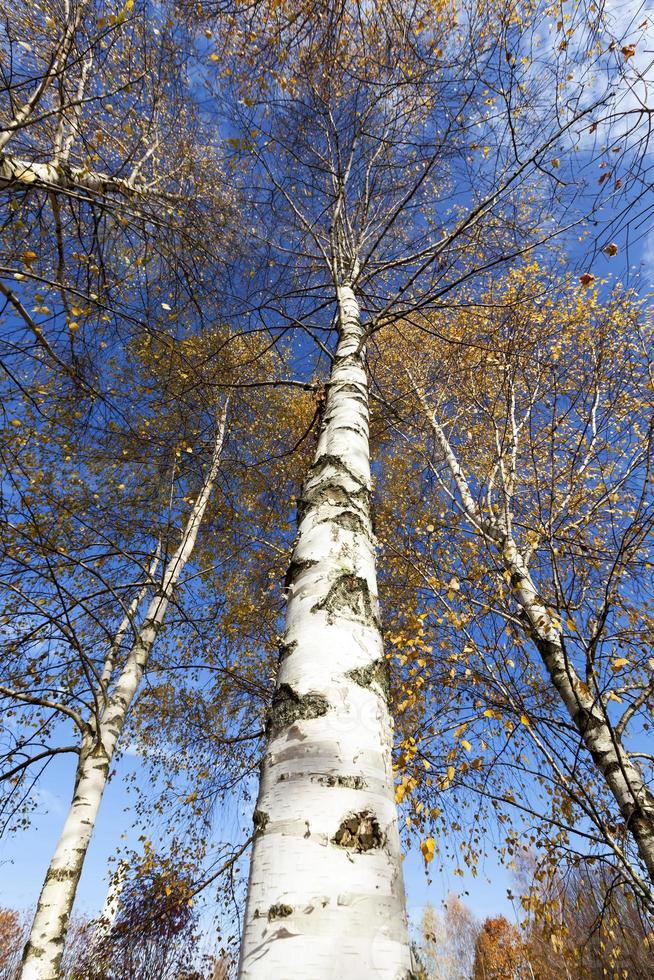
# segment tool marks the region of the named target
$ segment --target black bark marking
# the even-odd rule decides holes
[[[302,571],[306,570],[318,564],[317,560],[306,559],[304,560],[292,560],[287,570],[284,581],[284,587],[289,588]]]
[[[326,775],[317,777],[315,780],[318,784],[328,787],[332,787],[337,786],[359,790],[366,789],[368,785],[363,777],[358,776]]]
[[[278,661],[280,664],[292,654],[297,647],[297,641],[293,641],[286,643],[282,641],[278,646]]]
[[[312,613],[323,609],[327,615],[328,622],[332,623],[335,616],[341,616],[359,621],[380,629],[380,623],[373,608],[372,596],[366,579],[351,573],[344,573],[333,582],[326,597],[312,607]]]
[[[388,700],[390,688],[390,669],[388,661],[384,658],[380,658],[370,663],[367,667],[356,668],[350,671],[346,675],[359,685],[366,688],[377,687],[383,695],[386,700]]]
[[[293,912],[293,907],[283,903],[279,903],[271,906],[268,911],[268,917],[269,921],[290,916]]]
[[[359,507],[363,513],[368,514],[370,494],[366,486],[353,491],[348,490],[339,483],[332,480],[326,480],[302,494],[297,500],[297,523],[300,523],[309,510],[316,508],[325,503],[335,507],[342,507],[351,511],[353,507]]]
[[[351,399],[356,400],[367,407],[368,403],[367,385],[363,382],[359,383],[352,381],[344,381],[337,378],[327,382],[327,388],[331,391],[333,390],[343,394],[347,394]]]
[[[314,692],[309,692],[302,696],[298,695],[289,684],[281,683],[273,695],[272,704],[269,710],[266,726],[266,733],[269,737],[273,737],[285,728],[291,725],[300,719],[312,719],[323,715],[329,710],[329,704],[324,695]]]
[[[309,470],[309,480],[325,467],[330,466],[345,473],[356,483],[361,487],[365,488],[365,484],[360,475],[353,472],[345,461],[339,456],[328,453],[324,453],[313,462]]]
[[[331,841],[341,847],[358,852],[365,852],[382,846],[384,842],[384,837],[376,817],[369,811],[364,811],[348,815],[343,821]]]
[[[262,834],[263,834],[270,819],[269,813],[259,809],[255,809],[253,816],[253,824],[256,832]]]
[[[360,514],[350,509],[346,509],[334,517],[329,518],[325,518],[325,521],[334,524],[343,529],[370,537],[366,524]]]

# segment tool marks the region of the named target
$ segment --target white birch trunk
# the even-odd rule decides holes
[[[219,426],[211,465],[200,493],[192,508],[179,545],[166,566],[159,589],[151,601],[135,641],[120,672],[96,727],[91,722],[80,757],[73,800],[43,885],[23,959],[19,980],[58,980],[66,935],[77,887],[118,739],[123,730],[129,709],[133,702],[155,641],[159,633],[177,581],[192,554],[205,511],[217,477],[225,431],[227,406],[225,406]],[[108,657],[116,656],[114,643]]]
[[[96,949],[101,950],[104,943],[110,934],[117,917],[122,893],[127,880],[129,865],[127,861],[121,860],[111,879],[103,907],[93,935],[93,944]]]
[[[621,815],[637,846],[640,857],[647,869],[650,880],[654,884],[654,797],[646,784],[639,769],[623,746],[620,737],[610,725],[598,698],[580,678],[564,650],[560,629],[539,597],[530,573],[510,534],[503,543],[501,550],[506,569],[510,574],[515,596],[523,611],[526,624],[550,677],[551,681],[618,806]]]
[[[407,980],[412,974],[391,759],[392,725],[388,708],[388,675],[379,622],[374,545],[370,516],[367,379],[361,351],[362,330],[355,293],[348,286],[338,288],[340,339],[328,387],[325,414],[314,462],[309,472],[298,509],[299,530],[288,575],[288,607],[276,689],[268,723],[268,746],[262,764],[239,973],[240,980],[348,980]]]
[[[118,194],[130,197],[143,193],[145,188],[143,181],[138,178],[118,178],[99,172],[71,166],[64,160],[57,160],[42,162],[32,161],[7,154],[0,157],[0,190],[15,186],[22,190],[32,187],[55,191],[78,193],[82,192],[95,195]]]

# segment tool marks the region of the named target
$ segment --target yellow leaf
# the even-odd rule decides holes
[[[429,863],[433,859],[435,852],[435,840],[432,838],[428,838],[422,842],[420,846],[425,863]]]
[[[612,661],[611,666],[613,670],[618,670],[629,663],[628,658],[620,657]]]
[[[447,767],[447,779],[451,782],[455,775],[455,767],[451,765]]]
[[[523,714],[522,713],[520,720],[523,725],[528,726],[530,725],[530,721],[527,715]]]
[[[467,751],[471,751],[472,747],[471,743],[465,739],[461,741],[461,743],[462,747]]]

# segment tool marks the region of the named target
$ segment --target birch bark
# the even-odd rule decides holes
[[[149,604],[141,627],[112,688],[107,692],[105,687],[98,692],[105,702],[100,718],[89,721],[85,732],[77,770],[73,799],[43,885],[22,962],[20,980],[58,980],[66,935],[77,887],[97,816],[117,742],[123,729],[153,647],[161,628],[176,585],[193,552],[201,524],[218,474],[226,426],[226,405],[219,424],[211,463],[200,493],[191,510],[178,547],[166,565],[161,584]],[[107,658],[115,658],[117,652],[113,643]]]
[[[276,688],[268,721],[268,745],[262,764],[239,974],[240,980],[325,980],[329,978],[407,978],[412,975],[391,760],[392,726],[388,708],[388,675],[379,622],[373,531],[371,527],[367,376],[360,347],[363,335],[357,300],[350,285],[337,288],[340,336],[329,384],[318,447],[298,505],[299,530],[287,577],[288,606]]]
[[[113,177],[107,174],[71,166],[64,160],[54,159],[48,162],[37,162],[8,155],[0,156],[0,191],[14,186],[19,189],[36,188],[73,193],[86,193],[96,195],[117,194],[129,197],[141,195],[145,189],[145,183],[137,179]]]

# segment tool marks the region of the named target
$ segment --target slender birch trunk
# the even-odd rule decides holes
[[[325,980],[329,978],[404,980],[412,975],[391,759],[392,727],[388,706],[388,666],[384,656],[379,619],[373,534],[371,525],[367,378],[360,347],[363,335],[357,300],[351,286],[338,287],[340,337],[331,375],[318,447],[298,507],[299,531],[287,577],[288,605],[277,683],[267,725],[268,745],[262,764],[239,973],[239,980]]]
[[[0,190],[15,187],[22,191],[32,188],[74,193],[84,192],[95,195],[117,194],[127,196],[134,196],[144,193],[145,183],[136,176],[134,179],[113,177],[108,174],[70,166],[66,160],[56,160],[43,162],[33,161],[8,154],[0,157]]]
[[[654,885],[654,797],[643,779],[640,769],[631,759],[615,729],[611,726],[599,699],[581,679],[565,652],[560,629],[539,596],[530,573],[511,535],[507,535],[500,548],[505,567],[510,574],[514,594],[522,610],[527,630],[537,648],[551,680],[582,740],[615,800],[621,815],[636,844],[641,859],[647,870],[650,880]]]
[[[602,776],[635,843],[650,880],[654,884],[654,796],[644,781],[641,771],[624,748],[619,734],[610,723],[597,692],[593,692],[581,679],[566,653],[559,622],[540,597],[527,563],[513,536],[508,519],[504,522],[493,515],[483,515],[473,497],[465,475],[444,431],[438,422],[423,392],[409,374],[457,490],[462,509],[474,531],[492,541],[510,578],[513,594],[521,610],[525,630],[536,647],[552,683],[581,739]],[[652,892],[643,896],[651,906]]]
[[[217,477],[225,432],[227,406],[225,406],[219,425],[211,464],[200,493],[192,508],[178,547],[166,565],[161,584],[151,600],[135,641],[111,690],[106,695],[104,708],[98,720],[89,722],[84,738],[77,770],[73,799],[43,885],[23,959],[19,980],[58,980],[68,925],[78,884],[118,739],[122,732],[154,644],[160,631],[177,582],[193,551],[205,511]],[[115,643],[107,657],[115,657]]]

